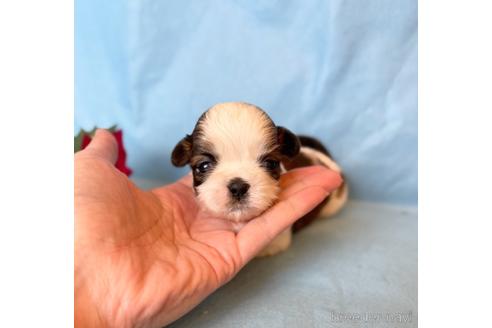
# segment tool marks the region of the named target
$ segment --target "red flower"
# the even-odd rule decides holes
[[[126,166],[126,152],[124,148],[122,130],[117,130],[119,131],[111,132],[115,138],[117,142],[118,146],[118,155],[117,160],[115,164],[115,167],[128,176],[132,175],[132,170]],[[88,146],[92,139],[89,134],[84,134],[81,145],[81,150]]]

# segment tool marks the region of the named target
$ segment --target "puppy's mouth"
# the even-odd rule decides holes
[[[246,200],[233,200],[229,205],[229,211],[234,213],[235,212],[246,212],[251,209],[251,207]]]
[[[240,202],[232,204],[228,207],[228,209],[230,217],[234,218],[235,221],[241,222],[245,222],[249,221],[255,217],[259,214],[258,210],[256,208],[252,207],[246,202]]]
[[[245,210],[248,208],[250,208],[249,203],[249,195],[243,195],[239,196],[230,196],[228,204],[231,211],[238,211]]]
[[[251,210],[251,207],[245,202],[235,202],[229,206],[229,211],[232,212],[246,212],[249,210]]]

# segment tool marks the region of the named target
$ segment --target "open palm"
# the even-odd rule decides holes
[[[227,282],[250,260],[277,235],[288,227],[297,219],[311,210],[342,182],[338,174],[321,167],[312,167],[291,171],[280,178],[281,192],[279,202],[266,212],[248,223],[236,234],[230,222],[209,216],[201,211],[196,204],[190,175],[172,184],[149,191],[139,189],[112,165],[116,159],[116,144],[110,133],[100,129],[88,148],[76,154],[75,159],[75,321],[77,326],[159,327],[174,321],[192,308],[216,289]]]

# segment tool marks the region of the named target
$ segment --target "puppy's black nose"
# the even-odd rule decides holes
[[[240,178],[233,178],[228,185],[228,188],[232,196],[238,200],[244,197],[245,193],[246,194],[250,187],[250,185]]]

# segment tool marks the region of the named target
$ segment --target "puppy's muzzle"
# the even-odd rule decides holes
[[[232,198],[238,201],[242,200],[242,199],[246,198],[250,185],[242,179],[240,178],[234,178],[229,182],[228,186],[227,186],[230,192]]]

